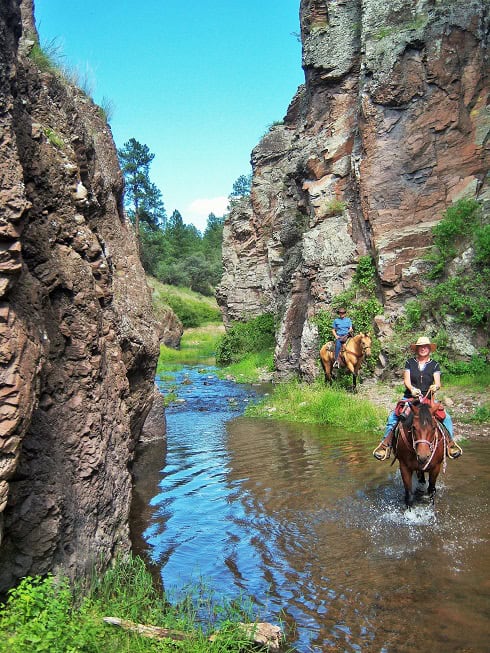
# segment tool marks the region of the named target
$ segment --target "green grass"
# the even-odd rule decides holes
[[[272,350],[264,350],[264,351],[248,354],[238,362],[218,369],[217,374],[220,378],[233,377],[237,382],[244,383],[254,383],[258,382],[266,376],[274,371],[273,353]]]
[[[152,289],[152,299],[156,312],[169,307],[172,309],[179,318],[185,328],[192,328],[222,321],[222,316],[215,299],[211,297],[206,297],[187,288],[182,288],[163,284],[152,277],[147,276],[147,281]]]
[[[481,424],[486,423],[490,423],[490,402],[487,402],[482,405],[476,408],[473,415],[469,416],[465,421],[473,423],[477,423]]]
[[[18,587],[10,591],[8,601],[0,607],[0,653],[99,653],[103,651],[118,653],[152,653],[177,650],[186,653],[209,651],[220,653],[240,651],[250,647],[239,628],[238,621],[253,623],[260,620],[254,616],[255,609],[251,601],[241,600],[224,602],[207,593],[205,588],[188,588],[186,595],[179,603],[171,605],[165,596],[155,589],[150,575],[141,559],[130,558],[116,562],[115,566],[100,578],[94,578],[87,591],[71,588],[67,579],[49,576],[22,579]],[[103,617],[114,617],[142,624],[163,627],[187,633],[190,638],[179,641],[150,639],[105,623]],[[218,630],[213,643],[207,638]]]
[[[275,419],[302,423],[319,424],[327,424],[340,427],[350,431],[367,432],[379,431],[383,426],[386,419],[386,411],[373,405],[368,401],[341,390],[326,387],[321,380],[311,384],[306,384],[295,381],[276,385],[272,394],[259,404],[247,406],[246,415],[253,417],[269,417]]]
[[[481,390],[486,388],[490,388],[490,369],[486,369],[480,373],[476,374],[469,373],[460,375],[448,374],[444,375],[443,380],[445,389],[449,389],[454,386],[455,387],[465,388],[471,391],[471,389],[477,390]]]
[[[180,349],[177,350],[161,345],[160,350],[160,355],[157,367],[157,374],[161,375],[168,371],[177,369],[183,365],[215,365],[215,353],[217,344],[224,331],[224,327],[220,324],[209,324],[203,327],[187,329],[182,336]]]

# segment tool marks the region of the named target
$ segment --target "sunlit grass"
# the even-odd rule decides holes
[[[90,653],[110,652],[147,653],[178,650],[184,653],[199,653],[204,650],[219,653],[250,650],[250,645],[239,626],[239,622],[253,623],[259,620],[256,609],[251,600],[226,601],[210,593],[203,584],[182,589],[179,602],[171,602],[168,597],[155,589],[150,575],[141,558],[131,558],[119,561],[101,577],[94,577],[88,589],[71,588],[67,579],[50,576],[23,579],[18,587],[11,591],[7,603],[0,606],[0,653],[65,653],[79,651]],[[181,641],[151,639],[104,622],[104,617],[111,617],[145,625],[167,628],[184,634]],[[211,633],[215,640],[209,640]]]
[[[182,336],[180,349],[173,349],[161,344],[159,360],[157,367],[157,374],[161,376],[167,371],[171,371],[177,369],[183,365],[214,365],[216,346],[218,340],[224,331],[223,324],[216,323],[186,330]]]
[[[301,423],[316,424],[327,424],[340,427],[350,431],[379,431],[383,426],[386,419],[386,410],[380,407],[375,406],[366,400],[347,392],[326,387],[321,380],[309,385],[295,381],[275,385],[272,394],[259,404],[248,406],[245,414],[251,416],[264,417]]]
[[[454,386],[455,387],[465,388],[469,390],[473,389],[482,391],[481,390],[486,388],[490,388],[490,370],[486,370],[477,374],[467,374],[459,375],[445,374],[443,378],[444,388],[449,389]]]
[[[221,378],[231,377],[241,383],[254,383],[258,382],[274,370],[273,353],[270,349],[265,351],[259,352],[246,355],[242,360],[237,363],[217,369],[217,375]]]
[[[221,322],[221,313],[214,297],[206,297],[187,288],[173,286],[161,283],[151,276],[147,276],[147,281],[152,290],[152,301],[156,315],[161,315],[163,320],[170,307],[179,318],[185,328],[194,328],[208,324]]]

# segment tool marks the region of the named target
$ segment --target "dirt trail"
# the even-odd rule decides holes
[[[466,388],[452,387],[440,393],[439,398],[450,413],[454,423],[456,438],[481,439],[490,437],[490,423],[479,424],[465,422],[468,417],[474,414],[475,410],[489,400],[489,391],[471,391],[471,395]],[[401,395],[399,383],[388,384],[378,382],[372,379],[366,379],[360,387],[359,394],[373,403],[386,409],[387,415],[393,408],[397,400]]]

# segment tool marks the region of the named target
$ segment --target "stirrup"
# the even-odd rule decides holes
[[[454,441],[449,445],[448,443],[447,450],[447,454],[450,459],[455,459],[461,456],[463,452],[462,448],[455,442]]]
[[[391,445],[387,445],[382,442],[373,450],[373,455],[376,459],[380,461],[384,461],[390,458],[392,449]]]

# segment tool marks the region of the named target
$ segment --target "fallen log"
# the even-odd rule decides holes
[[[180,641],[193,638],[192,634],[181,631],[166,628],[140,624],[131,621],[125,620],[115,617],[103,617],[104,622],[113,625],[120,627],[125,630],[135,632],[143,636],[158,639],[163,639],[167,638]]]
[[[258,622],[256,623],[239,623],[238,625],[242,631],[243,635],[251,642],[264,647],[270,651],[279,651],[284,638],[280,627],[271,624],[266,622]],[[170,639],[180,641],[194,638],[194,634],[166,628],[141,624],[115,617],[103,617],[105,623],[117,626],[129,631],[134,632],[146,637],[157,639]],[[219,633],[214,633],[209,637],[209,641],[215,641]]]

